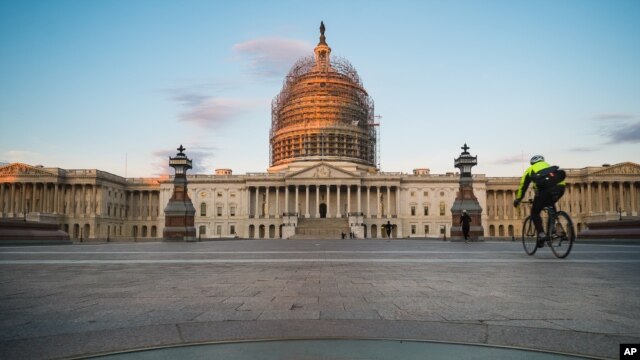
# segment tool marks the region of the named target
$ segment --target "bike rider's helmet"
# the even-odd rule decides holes
[[[532,165],[538,162],[543,161],[545,160],[543,156],[541,155],[535,155],[531,158],[530,163]]]

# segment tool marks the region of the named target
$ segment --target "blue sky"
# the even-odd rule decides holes
[[[288,69],[301,56],[310,55],[318,41],[320,20],[325,21],[327,41],[334,55],[346,58],[357,69],[381,119],[381,170],[411,172],[413,168],[428,167],[434,173],[454,172],[453,161],[466,141],[480,162],[473,172],[494,176],[519,176],[530,156],[541,152],[552,164],[575,168],[627,161],[640,162],[640,1],[543,1],[189,1],[5,1],[0,2],[0,162],[21,162],[66,168],[95,168],[127,176],[153,176],[168,171],[167,158],[182,143],[200,173],[212,173],[214,168],[232,168],[234,173],[265,172],[269,164],[268,137],[271,101],[279,92]]]

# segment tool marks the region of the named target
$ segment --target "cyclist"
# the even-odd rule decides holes
[[[540,214],[545,207],[552,206],[561,198],[565,191],[565,182],[563,180],[556,184],[544,189],[539,189],[534,181],[533,187],[535,191],[531,212],[531,217],[538,234],[537,243],[537,247],[543,247],[546,238]],[[517,207],[522,200],[529,185],[532,181],[535,175],[542,172],[546,169],[551,168],[542,155],[534,155],[530,161],[531,166],[524,172],[519,185],[514,202],[514,207]]]

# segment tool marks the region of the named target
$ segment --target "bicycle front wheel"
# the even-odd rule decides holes
[[[537,233],[533,221],[529,215],[524,221],[522,232],[522,240],[525,252],[529,255],[534,255],[537,250]]]
[[[575,240],[575,233],[572,221],[568,214],[563,211],[559,211],[557,215],[552,229],[549,229],[550,237],[548,243],[555,256],[559,258],[566,258],[569,254]]]

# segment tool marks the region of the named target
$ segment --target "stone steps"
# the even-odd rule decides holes
[[[350,230],[347,218],[312,218],[308,219],[302,218],[297,221],[296,234],[290,239],[341,239],[341,233],[349,234]]]

